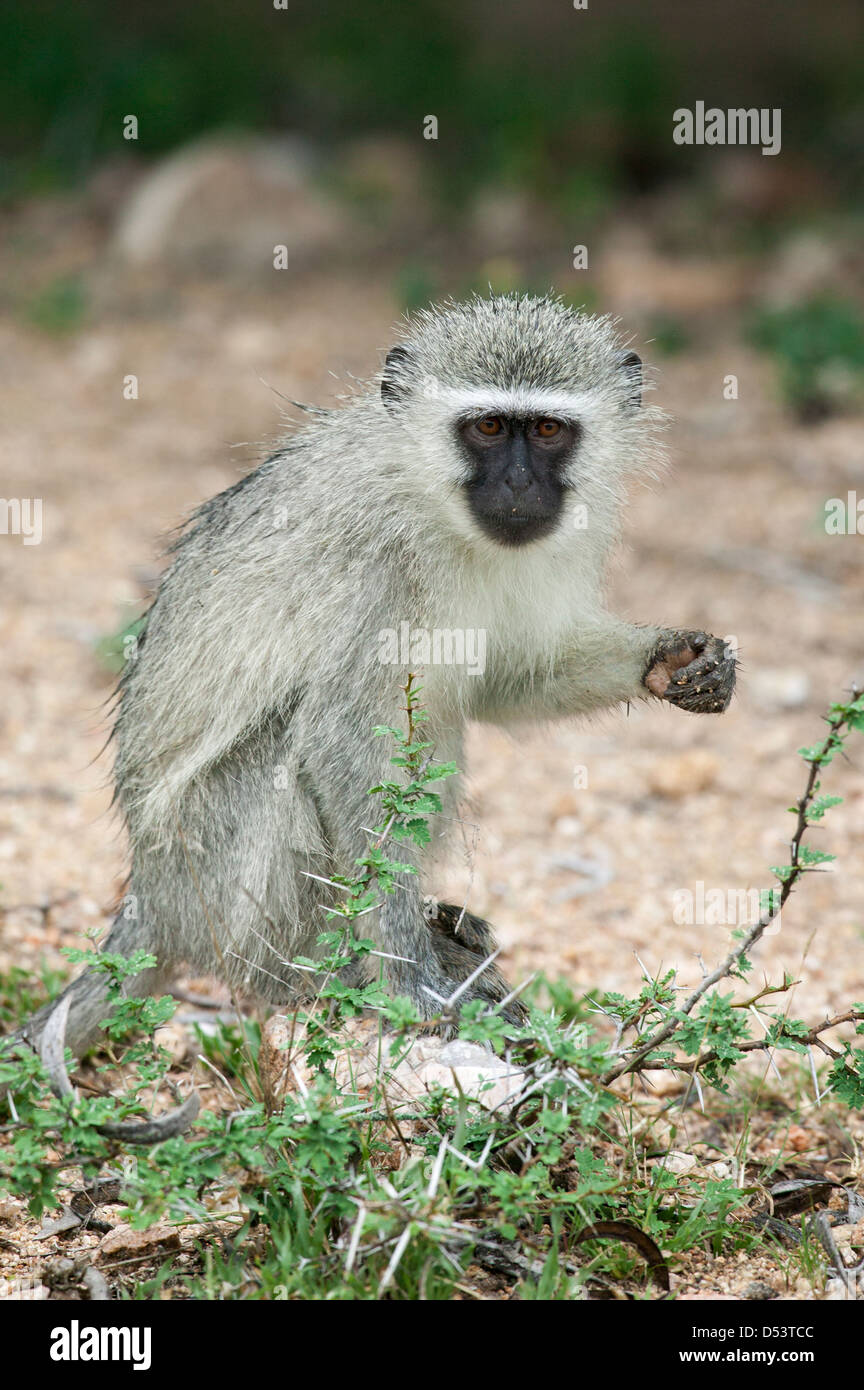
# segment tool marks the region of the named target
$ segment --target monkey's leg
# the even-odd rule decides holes
[[[57,998],[34,1014],[12,1037],[15,1041],[26,1041],[38,1052],[43,1031],[49,1017],[60,1001],[68,997],[71,1001],[66,1029],[66,1044],[77,1058],[98,1041],[101,1035],[100,1023],[108,1014],[109,981],[103,973],[88,969],[68,986]],[[128,921],[119,916],[102,946],[103,950],[128,956],[138,949],[150,949],[146,934],[139,921]],[[159,990],[162,973],[158,967],[139,972],[124,983],[124,993],[130,996],[143,997]]]

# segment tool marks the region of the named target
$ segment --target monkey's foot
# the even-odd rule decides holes
[[[651,657],[642,682],[654,695],[690,712],[703,713],[720,713],[728,707],[735,687],[736,659],[734,653],[722,639],[701,632],[670,631],[663,634]]]
[[[458,907],[427,897],[424,901],[424,915],[432,930],[432,944],[438,963],[445,975],[458,986],[495,952],[496,945],[489,923]],[[461,1002],[480,998],[490,1005],[498,1005],[511,994],[510,985],[491,962],[480,973],[461,997]],[[527,1013],[520,1000],[512,998],[504,1007],[502,1016],[517,1026],[526,1020]]]

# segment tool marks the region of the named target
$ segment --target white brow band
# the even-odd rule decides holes
[[[426,398],[443,404],[451,409],[454,415],[471,412],[487,414],[547,415],[572,420],[582,418],[596,409],[596,398],[587,392],[565,392],[527,387],[508,389],[489,387],[465,388],[441,387],[432,380],[421,387],[421,394]]]

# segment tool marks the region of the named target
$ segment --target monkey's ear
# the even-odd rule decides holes
[[[412,359],[410,349],[403,345],[397,345],[389,350],[386,356],[381,383],[381,394],[384,405],[389,409],[395,407],[404,396],[406,391],[406,370]]]
[[[642,361],[636,352],[628,349],[621,351],[618,355],[618,366],[627,378],[631,388],[628,398],[628,405],[630,409],[637,410],[642,406]]]

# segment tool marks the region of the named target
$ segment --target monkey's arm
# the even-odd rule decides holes
[[[729,705],[735,684],[735,656],[723,640],[700,631],[663,629],[629,624],[610,616],[606,622],[581,625],[548,671],[498,680],[492,664],[473,717],[491,722],[528,716],[552,718],[601,710],[613,705],[654,696],[694,713],[720,713]]]

